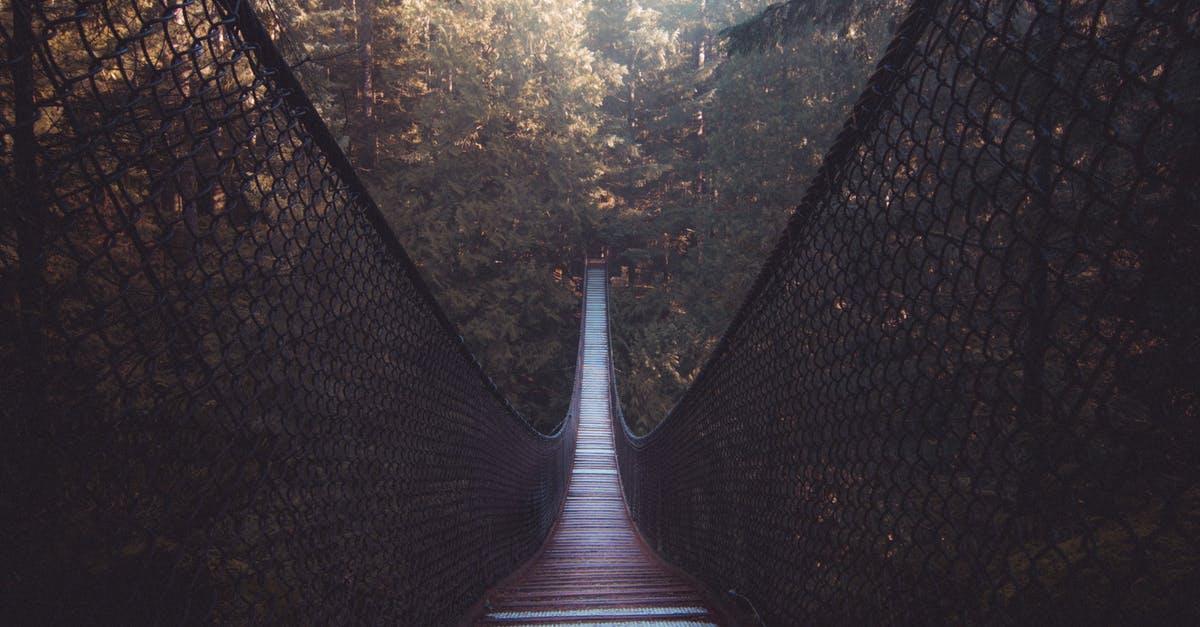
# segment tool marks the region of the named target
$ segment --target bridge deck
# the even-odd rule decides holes
[[[717,619],[698,587],[672,573],[644,544],[634,528],[623,501],[614,449],[608,386],[610,380],[605,281],[605,268],[587,269],[580,418],[576,454],[564,510],[540,555],[486,596],[484,609],[474,619],[478,625],[570,625],[593,624],[653,625],[716,625]]]

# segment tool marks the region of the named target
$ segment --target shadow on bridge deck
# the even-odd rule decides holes
[[[605,267],[587,267],[582,367],[579,403],[580,410],[576,454],[563,512],[538,556],[489,592],[470,619],[476,625],[624,624],[633,625],[713,625],[725,622],[699,586],[666,565],[646,546],[635,529],[624,503],[614,450],[609,391],[609,361]]]

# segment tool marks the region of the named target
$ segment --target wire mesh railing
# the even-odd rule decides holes
[[[19,624],[269,623],[274,624],[444,624],[454,622],[484,590],[535,552],[559,510],[574,440],[573,414],[555,437],[538,434],[510,409],[464,347],[247,4],[236,0],[16,0],[0,4],[0,185],[0,414],[4,415],[0,613]]]
[[[1200,350],[1200,6],[1194,2],[1114,0],[917,0],[738,315],[697,380],[657,431],[618,439],[626,497],[642,532],[665,557],[748,606],[767,624],[1180,624],[1200,621]]]

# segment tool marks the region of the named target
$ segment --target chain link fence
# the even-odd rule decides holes
[[[622,474],[632,512],[653,547],[767,624],[1200,624],[1200,17],[1197,2],[1113,0],[917,0],[738,315],[700,376],[660,427],[644,438],[617,438]]]
[[[0,4],[0,200],[0,414],[4,418],[0,614],[15,624],[445,624],[455,622],[488,587],[534,553],[558,512],[573,451],[574,414],[554,437],[537,433],[510,409],[467,352],[249,7],[238,0],[15,0]]]

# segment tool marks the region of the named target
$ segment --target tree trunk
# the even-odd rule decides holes
[[[196,263],[196,241],[201,229],[200,217],[201,211],[212,208],[202,192],[202,164],[206,153],[205,146],[196,146],[197,139],[185,130],[180,130],[178,140],[166,140],[167,145],[179,145],[178,156],[172,153],[174,176],[168,175],[166,181],[172,189],[165,200],[170,203],[161,205],[164,210],[161,216],[173,222],[177,215],[181,223],[174,226],[172,241],[172,254],[179,271]],[[177,128],[186,129],[193,127],[189,119],[197,116],[202,109],[194,109],[186,106],[194,93],[201,88],[193,64],[175,57],[176,45],[163,45],[161,61],[170,74],[172,86],[178,86],[167,96],[176,112],[161,111],[162,115],[183,118]],[[176,27],[166,31],[167,42],[178,37],[177,33],[186,32],[185,8],[175,8],[173,22]],[[187,56],[190,49],[185,46],[178,46],[180,56]]]
[[[696,138],[696,153],[693,158],[698,165],[694,187],[695,193],[699,196],[704,196],[706,185],[705,159],[707,151],[706,141],[704,136],[705,130],[704,108],[701,98],[697,97],[696,121],[697,125]],[[707,17],[707,0],[701,0],[700,9],[701,31],[697,41],[696,62],[697,78],[702,78],[701,74],[706,65],[707,51],[710,43],[709,39],[710,35]],[[696,91],[699,97],[701,86],[697,84]]]
[[[20,344],[20,358],[26,377],[20,384],[21,405],[15,413],[17,420],[15,440],[20,442],[22,432],[31,427],[26,421],[43,419],[42,405],[46,375],[44,362],[45,344],[44,328],[46,252],[44,242],[46,221],[49,211],[44,204],[37,163],[37,141],[34,126],[37,117],[33,64],[35,40],[32,24],[32,2],[17,0],[11,5],[13,25],[11,70],[14,101],[14,127],[12,131],[13,172],[17,197],[10,199],[13,205],[17,239]]]
[[[357,150],[356,158],[358,167],[369,170],[374,168],[376,162],[378,146],[375,124],[373,75],[373,0],[355,0],[357,51],[358,56],[360,121],[358,137],[355,143]]]

